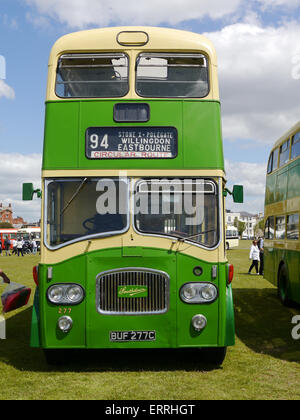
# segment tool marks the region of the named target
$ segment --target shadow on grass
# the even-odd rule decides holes
[[[252,289],[238,288],[234,290],[234,296],[236,323],[236,334],[243,343],[257,353],[268,354],[274,357],[282,360],[293,361],[300,363],[300,342],[292,339],[292,329],[296,326],[291,323],[293,317],[296,313],[300,314],[300,306],[295,304],[294,311],[283,306],[277,297],[277,293],[276,289],[264,288],[266,289]]]
[[[29,344],[30,340],[31,307],[7,319],[6,324],[7,336],[7,340],[0,340],[0,362],[12,366],[20,371],[43,372],[55,371],[68,372],[88,372],[97,371],[101,372],[110,371],[173,371],[177,370],[196,371],[210,371],[222,368],[203,362],[201,358],[201,350],[197,349],[144,349],[132,350],[126,349],[84,350],[68,350],[66,353],[68,362],[57,366],[49,366],[41,349],[31,348]]]

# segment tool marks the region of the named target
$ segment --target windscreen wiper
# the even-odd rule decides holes
[[[185,241],[190,239],[207,233],[213,232],[217,231],[214,229],[210,229],[212,230],[209,230],[202,232],[186,237],[182,237],[178,236],[177,240],[180,242],[185,242]]]
[[[77,196],[85,184],[88,178],[84,178],[78,188],[69,201],[66,205],[62,210],[60,214],[61,217],[63,214],[72,202]]]

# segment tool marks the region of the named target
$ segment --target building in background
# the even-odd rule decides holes
[[[226,210],[226,217],[225,215],[226,223],[227,227],[234,226],[234,222],[236,218],[240,222],[245,222],[245,228],[242,235],[242,239],[253,239],[255,236],[255,228],[256,226],[264,217],[263,213],[259,213],[254,215],[247,212],[231,212],[230,210]]]
[[[6,206],[1,203],[0,204],[0,223],[7,223],[11,225],[15,228],[20,228],[25,225],[28,223],[21,217],[20,216],[14,217],[13,212],[12,204],[11,203]]]
[[[10,204],[7,206],[3,206],[2,202],[1,204],[0,202],[0,222],[3,223],[8,223],[12,225],[13,225],[13,212],[11,204]]]

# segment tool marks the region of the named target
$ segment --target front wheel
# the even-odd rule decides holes
[[[288,296],[289,284],[288,273],[285,265],[282,265],[279,272],[278,279],[278,296],[281,302],[284,306],[290,306],[291,302]]]
[[[203,348],[202,350],[205,362],[218,366],[221,366],[225,359],[227,351],[227,347],[216,347],[214,348]]]

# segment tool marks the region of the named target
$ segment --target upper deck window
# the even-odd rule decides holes
[[[300,155],[300,132],[299,132],[293,137],[292,142],[291,160],[292,159],[294,159]]]
[[[192,98],[202,98],[208,95],[209,91],[209,86],[208,65],[206,57],[200,54],[144,53],[139,55],[136,66],[136,90],[139,96],[147,97]]]
[[[288,140],[280,146],[280,161],[279,163],[280,167],[282,166],[289,161],[289,155],[290,147],[289,149],[290,141]]]
[[[66,54],[61,56],[58,63],[56,83],[56,93],[59,97],[66,98],[92,98],[115,97],[122,97],[126,95],[129,89],[128,76],[128,57],[123,54]]]
[[[267,174],[269,174],[273,172],[274,170],[278,168],[278,164],[279,148],[276,148],[271,154],[269,158],[268,166],[267,170]]]

